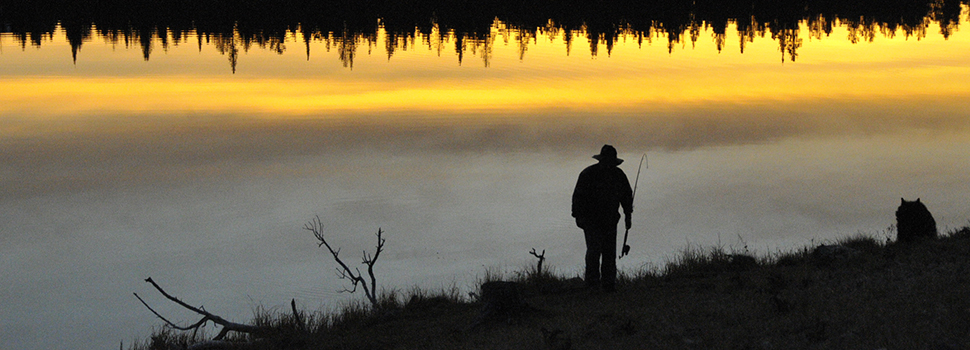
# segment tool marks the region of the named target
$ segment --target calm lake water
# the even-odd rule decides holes
[[[247,322],[256,308],[286,309],[291,298],[307,310],[332,310],[360,296],[337,292],[348,286],[336,277],[335,264],[302,226],[317,215],[344,259],[356,263],[362,250],[373,251],[377,229],[383,229],[388,244],[376,267],[380,288],[471,289],[485,271],[518,271],[535,265],[530,249],[546,250],[546,265],[567,276],[582,273],[584,242],[570,215],[570,196],[578,174],[606,142],[616,146],[632,181],[643,153],[649,161],[640,175],[628,256],[618,264],[627,271],[658,265],[689,246],[721,246],[768,255],[859,233],[893,238],[894,211],[901,198],[922,198],[943,230],[967,225],[970,215],[970,36],[965,5],[957,22],[945,28],[928,18],[919,28],[862,30],[837,20],[821,33],[807,21],[780,38],[767,31],[739,32],[739,23],[729,21],[724,32],[703,24],[673,41],[661,33],[621,33],[601,41],[584,28],[517,30],[500,21],[471,40],[452,30],[393,34],[379,26],[372,35],[308,34],[296,27],[264,42],[194,31],[125,37],[99,30],[97,22],[79,35],[58,26],[49,32],[18,32],[12,25],[0,26],[0,302],[0,349],[111,348],[143,339],[162,323],[133,297],[135,291],[169,319],[193,323],[197,318],[166,301],[142,280],[150,276],[177,297],[234,321]]]

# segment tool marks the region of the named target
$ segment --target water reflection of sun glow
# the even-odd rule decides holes
[[[803,37],[797,62],[786,61],[776,41],[761,37],[740,47],[740,40],[724,40],[722,50],[717,50],[717,38],[710,32],[702,32],[697,41],[666,45],[666,38],[621,37],[608,52],[600,44],[594,56],[583,32],[570,33],[573,39],[568,49],[562,30],[524,39],[494,27],[491,42],[467,54],[459,65],[452,42],[419,42],[390,54],[365,43],[358,46],[352,68],[342,66],[330,44],[311,41],[308,56],[296,48],[304,44],[300,33],[289,34],[291,50],[281,54],[256,48],[239,54],[238,73],[229,72],[226,55],[211,47],[194,45],[195,38],[188,38],[180,45],[169,45],[146,64],[138,49],[90,40],[80,47],[77,63],[71,63],[63,31],[55,32],[49,45],[21,48],[9,37],[3,37],[0,70],[5,89],[0,99],[0,113],[7,116],[62,117],[108,114],[150,114],[209,113],[326,118],[343,114],[418,113],[447,114],[523,114],[564,111],[610,111],[615,114],[641,114],[703,104],[800,103],[823,100],[875,102],[927,96],[962,98],[970,94],[970,68],[969,35],[958,30],[945,39],[941,35],[878,37],[871,43],[851,43],[849,30],[840,26],[824,38]],[[386,33],[380,30],[376,43],[386,42]],[[738,32],[727,31],[725,38],[739,38]],[[63,55],[47,54],[47,50],[66,51]],[[940,32],[931,25],[929,33]]]
[[[769,33],[745,42],[730,23],[722,37],[701,26],[695,42],[686,37],[669,45],[666,36],[620,35],[609,50],[604,42],[589,43],[585,31],[539,30],[537,35],[494,27],[491,35],[459,42],[453,33],[436,33],[394,45],[384,31],[353,43],[313,39],[304,47],[303,31],[287,32],[278,51],[245,43],[228,29],[200,35],[183,28],[181,39],[114,42],[94,34],[71,44],[61,28],[46,36],[39,47],[0,32],[0,255],[8,269],[0,273],[0,299],[0,348],[23,348],[38,340],[37,350],[86,341],[82,348],[108,348],[117,339],[142,339],[151,332],[142,309],[116,307],[133,301],[116,291],[119,281],[138,281],[147,272],[163,274],[186,286],[207,286],[195,300],[224,301],[224,306],[205,304],[231,319],[245,320],[254,302],[271,307],[281,301],[337,306],[336,277],[306,273],[320,270],[319,251],[299,229],[306,219],[321,215],[347,248],[372,246],[371,233],[383,227],[390,235],[382,287],[436,289],[448,284],[474,286],[477,273],[497,264],[535,263],[525,247],[549,248],[551,262],[567,274],[581,268],[585,244],[568,211],[576,176],[604,142],[616,145],[632,180],[642,153],[650,155],[639,183],[633,231],[634,254],[620,262],[623,270],[655,265],[687,245],[721,246],[736,237],[759,254],[790,250],[888,226],[900,197],[924,199],[942,227],[966,224],[970,157],[970,34],[954,30],[946,40],[932,24],[923,36],[875,36],[872,42],[851,43],[851,31],[836,24],[831,34],[787,39],[802,40],[795,61]],[[49,315],[72,318],[80,326],[66,333]],[[78,295],[104,295],[78,304]]]

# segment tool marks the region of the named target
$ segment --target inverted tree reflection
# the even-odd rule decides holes
[[[287,50],[287,43],[302,43],[309,60],[311,43],[323,43],[327,51],[335,50],[344,66],[352,69],[358,50],[365,47],[369,53],[381,45],[389,60],[398,52],[422,46],[439,54],[452,47],[460,65],[468,54],[479,58],[488,67],[496,40],[517,47],[519,59],[527,59],[529,47],[542,37],[563,39],[566,55],[570,54],[575,37],[586,37],[592,56],[599,55],[602,47],[609,56],[616,41],[634,39],[639,43],[665,40],[669,53],[687,43],[696,44],[704,30],[710,31],[716,48],[720,52],[729,41],[727,29],[736,28],[740,50],[758,38],[769,38],[777,42],[782,61],[795,61],[804,36],[816,39],[828,38],[835,26],[844,26],[849,32],[847,40],[853,43],[870,42],[879,36],[892,38],[898,35],[920,39],[926,37],[931,25],[937,25],[942,36],[947,39],[957,29],[968,0],[893,1],[872,6],[871,1],[851,2],[820,0],[805,0],[766,4],[758,0],[699,0],[683,2],[659,1],[605,0],[595,5],[572,0],[548,1],[499,1],[487,4],[468,0],[416,0],[405,5],[401,2],[375,0],[349,3],[335,2],[326,6],[319,2],[295,0],[287,7],[258,0],[245,1],[236,7],[214,0],[202,3],[175,0],[160,4],[100,1],[96,6],[88,6],[81,0],[58,6],[42,7],[30,1],[5,7],[0,14],[0,29],[12,34],[21,47],[38,46],[52,39],[58,28],[64,29],[75,63],[84,43],[96,37],[112,43],[140,47],[145,60],[150,60],[156,45],[166,50],[170,44],[180,44],[194,34],[198,39],[198,46],[213,45],[228,58],[232,71],[236,69],[240,54],[254,47],[282,54]]]

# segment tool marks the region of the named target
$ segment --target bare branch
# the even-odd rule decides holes
[[[364,278],[362,273],[359,268],[352,269],[344,262],[339,257],[340,248],[334,249],[327,240],[323,232],[323,225],[318,215],[316,217],[306,224],[305,223],[304,229],[312,232],[314,236],[318,241],[318,247],[326,247],[335,261],[338,263],[337,274],[339,278],[349,280],[353,289],[344,288],[344,291],[352,293],[357,290],[358,284],[362,287],[367,297],[373,306],[377,307],[376,281],[376,277],[373,269],[381,252],[383,251],[385,240],[382,236],[383,232],[380,228],[376,235],[378,241],[374,255],[369,255],[366,250],[362,252],[362,264],[366,265],[369,277],[369,285],[367,279]]]
[[[133,293],[139,301],[155,315],[162,320],[171,327],[175,329],[184,331],[197,329],[210,319],[204,316],[201,320],[194,324],[185,327],[179,326],[162,316],[147,304],[137,293]]]
[[[208,321],[211,321],[223,327],[219,334],[213,340],[220,340],[230,331],[254,334],[264,334],[268,331],[266,328],[231,322],[226,320],[221,317],[208,312],[201,308],[192,306],[169,294],[160,287],[153,279],[149,277],[145,281],[153,285],[155,289],[168,299],[185,308],[198,314],[203,316],[201,320],[187,327],[180,327],[166,319],[149,306],[136,292],[135,295],[151,312],[171,326],[179,330],[192,330],[196,331]]]
[[[318,246],[325,246],[331,254],[336,262],[341,266],[342,272],[341,278],[356,280],[356,278],[350,268],[339,257],[339,248],[335,250],[329,243],[324,236],[323,231],[323,225],[318,215],[314,219],[305,225],[304,229],[311,231],[319,242]]]
[[[536,248],[532,248],[530,252],[531,255],[535,256],[538,260],[536,271],[536,275],[541,275],[542,271],[542,266],[545,259],[544,254],[545,254],[545,250],[543,250],[541,254],[537,254]]]
[[[383,250],[385,240],[382,236],[383,231],[380,227],[376,235],[378,241],[375,253],[371,259],[365,259],[365,263],[368,267],[368,273],[370,277],[371,281],[371,290],[367,293],[372,302],[372,304],[376,306],[377,302],[376,297],[376,279],[374,271],[374,266],[380,254]],[[366,291],[366,284],[365,287],[365,293]]]
[[[545,250],[543,250],[541,254],[537,254],[537,252],[535,248],[531,248],[533,249],[530,252],[530,254],[540,259],[544,259]]]

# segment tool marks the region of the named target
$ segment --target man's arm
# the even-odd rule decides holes
[[[620,181],[620,204],[623,210],[625,219],[625,225],[626,229],[630,229],[632,225],[633,199],[633,193],[627,177],[623,171],[618,168],[618,177]]]
[[[572,215],[576,220],[577,226],[581,228],[585,228],[589,209],[589,195],[591,185],[590,184],[588,172],[584,169],[580,174],[572,196]]]

